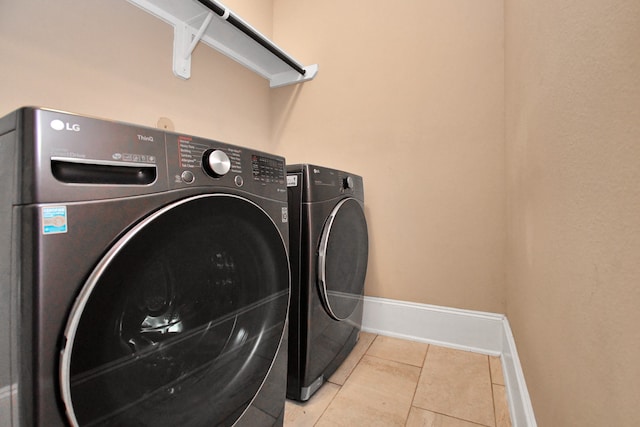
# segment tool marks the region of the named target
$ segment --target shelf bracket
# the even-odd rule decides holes
[[[173,71],[176,76],[188,80],[191,76],[191,55],[195,48],[202,38],[213,17],[213,12],[209,12],[207,16],[197,32],[194,35],[192,28],[184,23],[177,23],[174,27],[173,65]]]

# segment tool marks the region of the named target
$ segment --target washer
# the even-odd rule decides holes
[[[350,173],[314,165],[302,164],[287,166],[287,179],[290,221],[290,256],[292,275],[292,287],[289,329],[289,355],[287,381],[287,398],[305,402],[325,382],[351,352],[358,339],[362,321],[362,301],[368,258],[368,233],[364,210],[364,198],[363,181],[361,177]]]
[[[289,298],[287,199],[283,157],[192,136],[38,108],[24,108],[0,119],[0,223],[1,325],[8,325],[0,336],[0,386],[5,410],[0,411],[0,425],[25,426],[282,426],[286,385],[286,326]]]

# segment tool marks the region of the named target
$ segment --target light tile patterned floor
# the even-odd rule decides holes
[[[366,333],[362,333],[358,343],[347,360],[309,401],[305,403],[286,401],[284,427],[329,426],[339,426],[478,427],[511,427],[500,358]]]

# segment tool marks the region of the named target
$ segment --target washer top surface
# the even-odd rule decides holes
[[[19,204],[81,201],[141,195],[194,187],[229,189],[262,196],[274,200],[286,201],[284,157],[199,137],[131,124],[94,118],[54,110],[26,107],[0,120],[0,128],[3,132],[20,131],[22,144],[17,151],[21,162],[26,165],[21,172],[20,183],[15,202]]]

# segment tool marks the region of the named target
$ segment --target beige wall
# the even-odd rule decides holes
[[[304,85],[270,90],[266,81],[204,45],[195,48],[190,81],[175,78],[171,72],[172,27],[123,0],[111,2],[93,0],[45,2],[28,0],[2,3],[0,17],[0,115],[24,105],[37,105],[154,126],[160,117],[169,117],[179,131],[283,153],[290,162],[314,162],[363,174],[366,184],[367,214],[371,230],[371,266],[366,287],[367,294],[405,300],[499,312],[504,312],[504,210],[502,1],[407,2],[391,17],[386,2],[290,1],[237,0],[225,2],[265,35],[271,35],[275,19],[279,30],[273,37],[304,64],[320,63],[318,79]]]
[[[74,1],[70,0],[50,1],[23,0],[0,2],[0,116],[24,105],[36,105],[112,119],[154,126],[161,116],[172,120],[177,131],[214,138],[251,147],[270,150],[270,91],[267,81],[233,62],[207,46],[199,45],[193,55],[192,78],[186,81],[174,77],[172,70],[173,31],[172,27],[124,0],[113,1],[95,0]],[[234,0],[225,2],[239,11],[265,34],[270,35],[272,23],[272,0]]]
[[[549,0],[514,0],[506,2],[506,65],[509,234],[508,241],[507,313],[513,329],[539,426],[640,426],[640,199],[640,4],[637,0],[589,1]]]
[[[370,264],[365,290],[367,295],[504,313],[504,245],[505,241],[503,111],[503,9],[501,0],[405,1],[392,4],[387,1],[275,0],[274,39],[304,63],[320,63],[317,79],[300,86],[274,90],[273,123],[274,141],[290,162],[310,162],[354,172],[364,176],[367,220],[370,228]]]
[[[640,214],[640,4],[635,0],[591,1],[510,0],[473,0],[384,2],[380,1],[238,0],[225,2],[305,64],[320,63],[320,73],[312,83],[270,90],[266,81],[202,45],[194,53],[191,81],[176,79],[171,72],[172,27],[123,1],[23,1],[0,2],[0,115],[28,103],[154,126],[161,115],[174,121],[177,130],[286,154],[290,162],[314,162],[359,173],[365,177],[367,212],[371,233],[371,265],[365,289],[368,295],[497,312],[508,311],[540,426],[639,424],[640,355]]]

